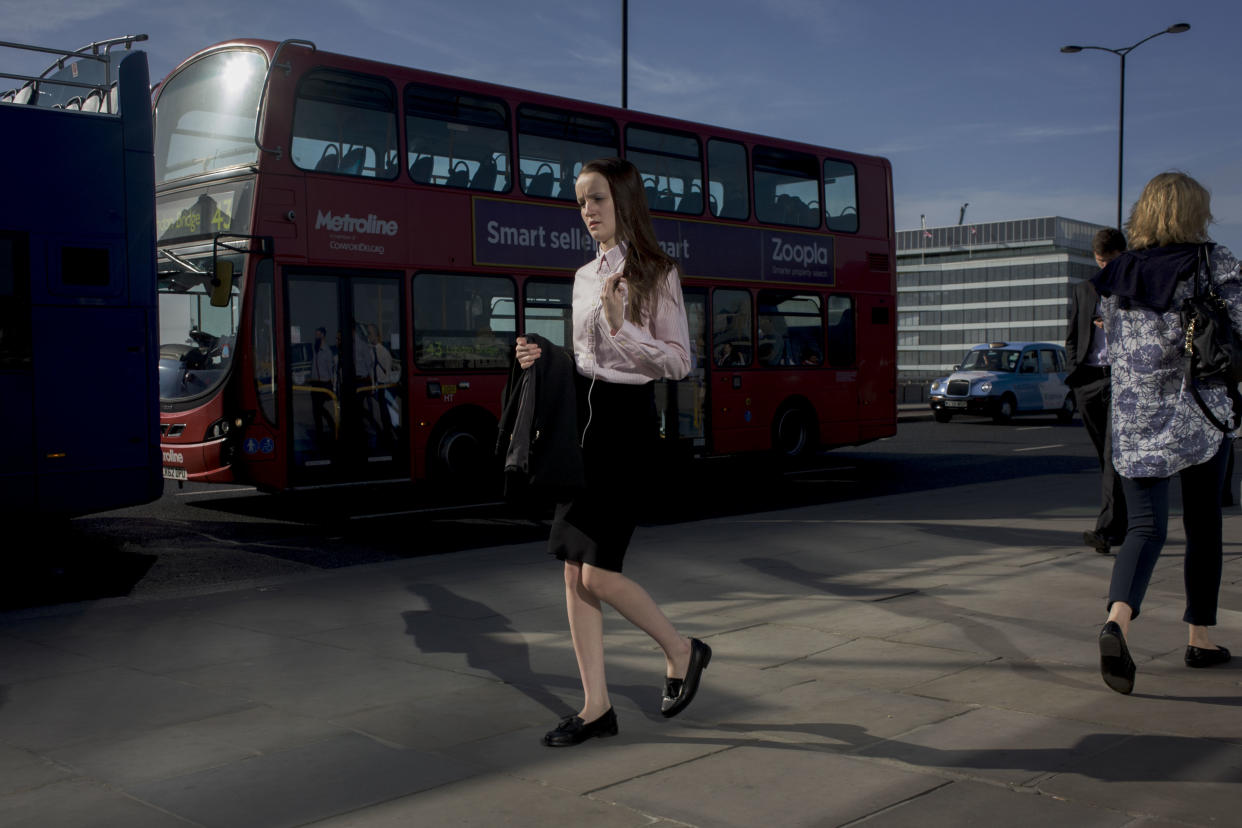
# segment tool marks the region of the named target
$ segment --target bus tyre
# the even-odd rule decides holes
[[[772,439],[773,450],[778,456],[791,459],[800,457],[808,453],[814,446],[816,440],[814,419],[805,407],[797,405],[789,405],[779,410],[773,422]]]
[[[937,409],[933,411],[934,419],[940,423],[948,423],[952,418],[952,413],[943,409]]]
[[[1008,423],[1012,418],[1016,409],[1016,403],[1014,398],[1009,394],[1005,394],[1002,398],[993,416],[993,421],[999,424]]]
[[[495,482],[497,468],[494,461],[495,427],[474,418],[461,418],[447,425],[439,434],[431,446],[435,462],[436,479],[456,489],[476,490],[484,488]]]
[[[1069,423],[1072,419],[1075,413],[1076,407],[1074,397],[1071,391],[1066,397],[1061,408],[1057,411],[1057,418],[1062,423]]]

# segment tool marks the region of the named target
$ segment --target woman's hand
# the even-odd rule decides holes
[[[541,348],[536,344],[528,343],[525,337],[518,336],[516,340],[515,355],[520,366],[524,369],[529,368],[541,355]]]
[[[605,278],[601,294],[602,309],[611,334],[615,334],[623,324],[626,297],[623,288],[623,277],[621,273],[617,273]]]

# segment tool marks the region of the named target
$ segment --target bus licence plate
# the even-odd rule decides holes
[[[954,408],[965,408],[967,405],[966,401],[961,401],[949,400],[944,403],[945,407]]]
[[[182,468],[163,466],[163,478],[168,479],[186,481],[188,478],[186,469]]]

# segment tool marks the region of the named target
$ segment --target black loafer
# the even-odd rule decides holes
[[[1115,691],[1124,694],[1129,694],[1133,691],[1136,669],[1120,627],[1116,622],[1109,621],[1103,627],[1099,635],[1100,663],[1102,676],[1106,684]]]
[[[666,678],[664,693],[661,704],[661,713],[666,719],[675,716],[688,706],[697,692],[703,670],[708,666],[712,653],[711,648],[699,639],[691,638],[691,651],[685,679]]]
[[[1212,649],[1199,648],[1194,646],[1187,646],[1184,659],[1187,666],[1194,668],[1203,668],[1225,663],[1231,660],[1230,651],[1223,647]]]
[[[1085,531],[1083,534],[1083,541],[1085,545],[1092,547],[1100,554],[1109,554],[1111,545],[1109,539],[1095,531]]]
[[[603,715],[589,723],[584,723],[581,717],[575,715],[563,719],[555,729],[545,734],[542,740],[544,745],[554,747],[573,746],[592,738],[614,736],[618,734],[617,718],[613,709],[609,708]]]

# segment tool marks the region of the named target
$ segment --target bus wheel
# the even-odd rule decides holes
[[[779,456],[789,458],[797,458],[809,452],[816,442],[814,418],[805,406],[789,405],[778,412],[773,424],[772,435],[772,444],[774,452]]]
[[[1016,409],[1016,400],[1009,394],[1005,394],[1002,398],[993,416],[994,423],[1002,424],[1010,421]]]
[[[432,442],[431,448],[435,461],[435,475],[438,480],[455,488],[475,490],[489,486],[498,478],[494,452],[496,429],[494,425],[482,422],[481,418],[459,418],[447,425]]]

